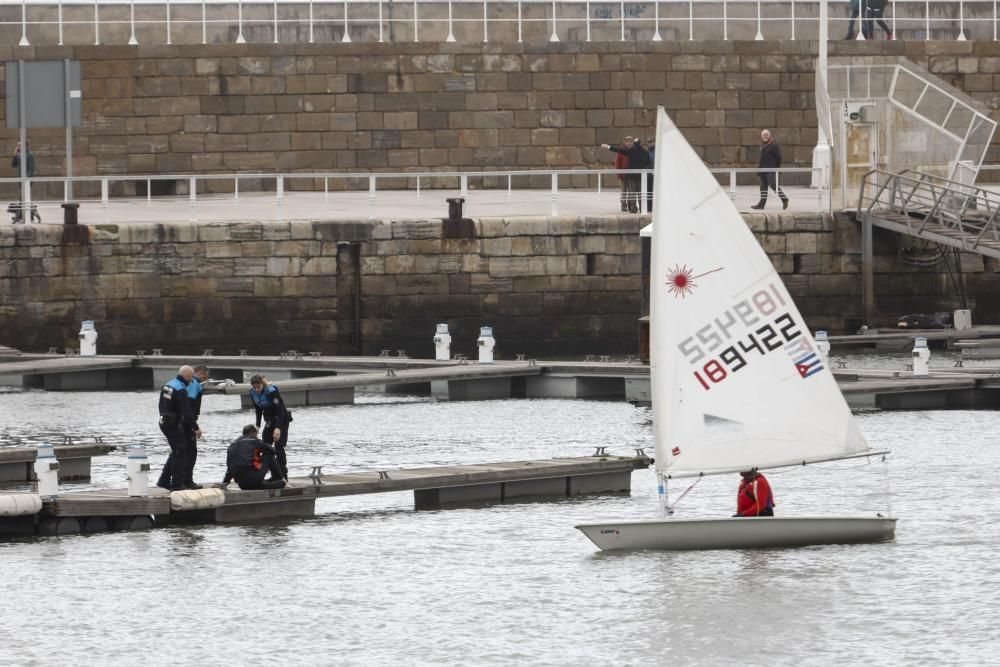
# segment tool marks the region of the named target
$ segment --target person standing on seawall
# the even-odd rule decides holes
[[[758,172],[760,184],[760,199],[756,205],[751,206],[752,209],[761,210],[765,207],[768,195],[768,189],[775,190],[782,202],[782,208],[787,209],[789,202],[788,198],[777,184],[777,175],[775,171],[770,171],[781,167],[781,155],[779,145],[774,140],[769,130],[765,129],[760,133],[762,142],[758,167],[769,171],[762,171]]]
[[[187,389],[194,376],[194,372],[191,366],[185,365],[179,368],[177,376],[161,387],[159,399],[159,424],[161,431],[167,439],[171,451],[164,469],[164,473],[158,485],[171,491],[177,491],[192,487],[185,486],[185,477],[187,473],[187,439],[185,433],[188,428],[192,429],[196,437],[201,437],[201,431],[191,408],[191,402]]]
[[[272,384],[263,376],[256,373],[250,380],[251,388],[249,393],[256,410],[256,427],[260,426],[262,416],[264,420],[264,429],[262,435],[263,442],[275,447],[278,462],[285,477],[288,475],[287,460],[285,449],[288,436],[288,427],[292,419],[291,413],[287,409],[276,385]]]
[[[614,169],[620,172],[616,174],[620,184],[620,203],[622,212],[628,212],[628,192],[626,188],[625,175],[619,171],[627,169],[628,160],[624,154],[619,153],[615,155]],[[628,149],[627,148],[631,146],[634,139],[630,136],[626,136],[624,141],[619,147]]]
[[[641,145],[639,139],[633,139],[632,146],[625,148],[602,143],[601,147],[619,154],[624,154],[627,158],[627,170],[633,170],[648,169],[650,165],[648,152]],[[625,175],[624,181],[629,212],[634,213],[640,212],[641,203],[639,199],[641,187],[641,174],[630,173]]]

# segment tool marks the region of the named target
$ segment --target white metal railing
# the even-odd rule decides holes
[[[575,197],[587,192],[598,195],[619,189],[604,182],[618,175],[639,174],[638,203],[647,202],[649,170],[567,169],[563,170],[461,171],[376,173],[319,172],[133,175],[58,177],[39,177],[28,179],[29,202],[54,205],[66,201],[71,181],[76,202],[98,204],[105,209],[116,202],[144,202],[151,206],[157,203],[187,203],[191,208],[190,220],[199,220],[197,206],[221,202],[237,202],[250,193],[263,193],[280,208],[293,184],[295,192],[322,193],[325,202],[336,196],[364,197],[369,219],[377,217],[380,194],[410,190],[418,200],[428,190],[455,190],[467,197],[491,193],[512,201],[515,193],[548,193],[549,215],[558,215],[562,195]],[[814,198],[817,211],[829,210],[829,191],[824,187],[812,189],[808,186],[816,169],[807,167],[773,169],[747,168],[711,168],[734,202],[739,187],[757,186],[756,175],[763,172],[775,172],[778,187],[783,176],[798,175],[804,186],[790,196]],[[0,193],[18,200],[22,181],[16,178],[1,178]],[[153,183],[185,184],[187,193],[153,196]],[[41,190],[45,184],[56,184],[40,197],[31,196],[31,190]],[[134,195],[135,184],[144,184],[145,195]],[[826,183],[826,175],[820,173],[819,182]],[[255,194],[252,201],[260,202],[260,194]]]
[[[22,45],[262,42],[275,43],[377,41],[606,41],[642,41],[712,39],[815,39],[818,35],[818,0],[648,0],[644,1],[534,0],[234,0],[6,0],[0,7],[0,30]],[[996,40],[1000,31],[1000,0],[890,0],[885,16],[894,34],[908,40]],[[848,1],[830,0],[832,38],[848,33]]]

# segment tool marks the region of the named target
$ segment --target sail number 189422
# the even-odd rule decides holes
[[[692,373],[703,388],[707,390],[746,366],[757,355],[764,356],[802,336],[793,316],[786,308],[787,304],[779,288],[772,284],[735,304],[713,320],[679,343],[678,348],[691,364],[700,367]],[[706,363],[702,361],[711,356]]]

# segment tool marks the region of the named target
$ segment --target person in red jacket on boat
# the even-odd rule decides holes
[[[766,478],[755,469],[740,472],[742,478],[738,492],[736,517],[774,516],[774,501],[770,486]]]

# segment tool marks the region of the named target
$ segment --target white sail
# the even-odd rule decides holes
[[[779,276],[732,202],[661,107],[658,116],[651,279],[651,370],[657,469],[671,477],[832,459],[856,455],[869,449],[855,422],[829,368]]]

